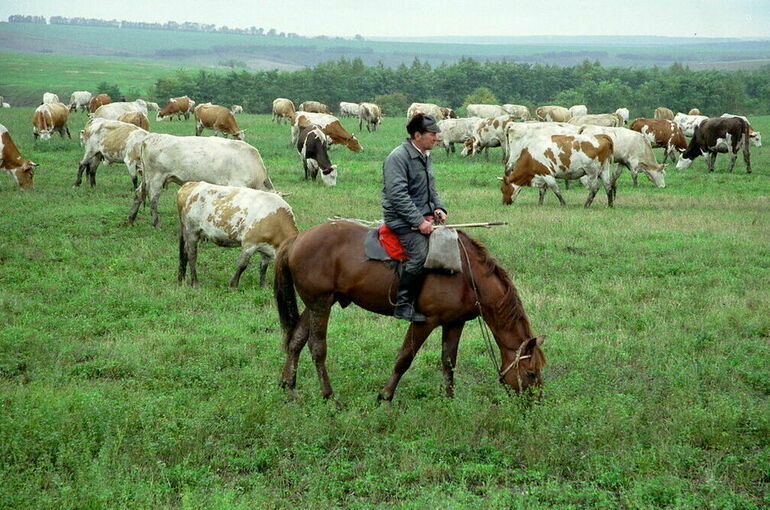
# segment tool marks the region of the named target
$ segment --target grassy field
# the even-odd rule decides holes
[[[173,184],[160,196],[160,228],[152,228],[145,208],[132,228],[125,223],[133,195],[124,165],[101,166],[95,189],[71,187],[82,152],[76,138],[85,116],[75,113],[70,123],[74,140],[32,141],[29,108],[0,110],[0,122],[9,128],[22,153],[40,164],[34,192],[18,192],[6,177],[0,185],[0,508],[700,508],[767,508],[770,503],[770,372],[770,156],[766,147],[753,150],[754,173],[747,175],[741,160],[732,174],[725,173],[726,156],[719,156],[716,173],[707,174],[701,158],[687,171],[669,170],[666,189],[656,189],[643,177],[634,189],[627,174],[621,177],[615,209],[608,209],[602,191],[589,211],[581,208],[587,191],[574,186],[564,193],[569,206],[561,208],[552,193],[539,208],[536,190],[525,190],[514,207],[503,207],[495,177],[503,172],[494,153],[489,162],[434,153],[437,180],[452,221],[507,220],[510,227],[472,232],[512,275],[536,333],[547,335],[544,398],[532,407],[504,393],[488,360],[478,324],[468,324],[461,340],[454,400],[443,397],[439,333],[434,333],[404,377],[392,404],[377,405],[375,396],[389,374],[407,324],[352,308],[334,309],[330,323],[328,369],[343,410],[322,400],[311,360],[305,351],[300,361],[297,401],[289,402],[277,385],[283,360],[280,329],[270,287],[258,288],[256,264],[246,272],[237,291],[227,288],[239,251],[202,244],[198,259],[200,289],[177,285],[177,224]],[[301,229],[335,216],[380,219],[381,161],[403,137],[403,119],[386,118],[381,132],[359,135],[364,151],[357,154],[335,147],[331,157],[341,170],[337,188],[302,181],[299,159],[288,145],[288,127],[272,124],[267,116],[238,116],[249,142],[260,149],[276,187],[288,193]],[[195,126],[190,122],[153,123],[152,130],[191,136]],[[754,128],[770,133],[770,117],[751,118]]]

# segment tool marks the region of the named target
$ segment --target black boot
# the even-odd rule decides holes
[[[404,271],[400,277],[394,314],[394,317],[417,323],[422,323],[426,321],[426,317],[415,310],[414,302],[419,294],[423,278],[422,274],[416,274]]]

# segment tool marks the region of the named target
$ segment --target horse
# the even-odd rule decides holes
[[[301,232],[281,245],[275,261],[274,292],[283,333],[283,343],[286,357],[280,384],[291,396],[295,396],[297,362],[303,348],[307,343],[315,364],[323,398],[332,398],[333,392],[325,365],[327,350],[327,329],[330,310],[336,301],[343,309],[352,303],[375,313],[393,316],[397,277],[394,271],[383,262],[367,259],[364,253],[364,239],[368,228],[357,223],[343,220],[324,223]],[[378,400],[391,401],[397,385],[426,339],[436,327],[442,326],[442,368],[447,397],[454,396],[454,371],[460,337],[465,323],[481,315],[491,330],[500,352],[501,364],[498,374],[500,382],[519,392],[542,385],[541,369],[546,362],[541,346],[545,337],[532,335],[530,324],[516,290],[507,274],[488,253],[485,247],[458,230],[463,262],[462,272],[453,274],[428,272],[416,303],[417,307],[426,317],[426,322],[410,324],[392,372],[378,396]],[[297,304],[297,293],[307,307],[300,316]]]

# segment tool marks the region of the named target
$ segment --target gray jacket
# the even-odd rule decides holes
[[[403,232],[419,226],[424,220],[424,216],[431,214],[437,209],[445,210],[436,191],[430,158],[422,155],[412,144],[408,137],[404,142],[393,150],[386,158],[383,165],[383,206],[385,223],[396,232]]]

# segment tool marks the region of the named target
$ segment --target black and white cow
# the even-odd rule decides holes
[[[320,127],[310,124],[300,127],[296,148],[302,158],[305,175],[305,179],[311,176],[314,181],[320,169],[323,183],[327,186],[335,186],[337,178],[337,165],[332,165],[329,158],[327,150],[330,144],[330,140]]]
[[[751,165],[749,147],[748,143],[750,134],[749,123],[739,117],[721,118],[709,118],[700,123],[695,129],[693,138],[677,164],[676,168],[680,170],[688,168],[694,159],[701,155],[705,158],[709,173],[713,171],[717,153],[726,153],[730,155],[729,173],[734,168],[738,152],[742,149],[747,169],[747,173],[751,173]]]

